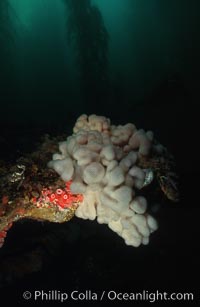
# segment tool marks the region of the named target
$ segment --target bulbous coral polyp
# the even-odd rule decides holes
[[[147,211],[147,200],[143,197],[138,195],[140,190],[145,184],[146,173],[137,163],[140,156],[148,157],[152,149],[156,152],[156,148],[153,142],[153,133],[149,131],[138,130],[134,124],[118,125],[120,126],[111,125],[110,120],[102,116],[92,115],[88,116],[84,114],[79,117],[73,129],[74,134],[59,144],[60,153],[55,153],[52,160],[48,165],[56,171],[64,181],[72,180],[70,187],[71,193],[76,193],[80,194],[78,197],[79,205],[75,213],[80,218],[93,220],[96,218],[99,223],[106,223],[114,231],[125,240],[126,245],[138,246],[141,244],[148,244],[150,234],[157,229],[157,222]],[[54,195],[59,201],[57,205],[67,206],[67,199],[63,200],[64,196],[59,190],[59,197]]]

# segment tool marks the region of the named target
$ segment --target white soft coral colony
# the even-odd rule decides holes
[[[145,178],[145,171],[141,168],[137,166],[138,155],[148,156],[152,147],[153,135],[150,131],[146,133],[144,130],[137,130],[135,125],[129,123],[125,125],[114,126],[110,124],[110,120],[102,116],[92,115],[81,115],[78,119],[73,129],[74,134],[59,144],[60,153],[55,153],[52,160],[48,165],[56,171],[64,181],[72,180],[71,189],[72,193],[83,194],[84,199],[76,211],[76,216],[80,218],[94,220],[96,217],[99,224],[105,223],[115,232],[124,239],[126,244],[137,247],[141,244],[148,244],[150,234],[157,229],[157,222],[147,211],[147,200],[142,196],[138,196],[139,190],[143,187]]]

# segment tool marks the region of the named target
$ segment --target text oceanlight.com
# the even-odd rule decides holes
[[[158,301],[194,301],[194,293],[184,293],[162,292],[158,291],[152,292],[145,290],[138,292],[118,292],[113,290],[107,291],[104,290],[96,292],[89,290],[79,291],[75,290],[70,292],[67,292],[56,290],[45,291],[41,290],[36,290],[32,292],[28,291],[23,292],[23,297],[25,300],[44,301],[57,301],[64,302],[68,300],[79,301],[101,301],[105,300],[114,301],[148,301],[152,303]]]

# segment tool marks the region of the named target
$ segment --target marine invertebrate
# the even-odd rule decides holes
[[[135,125],[130,123],[116,126],[111,124],[110,120],[102,116],[92,115],[81,115],[74,126],[72,135],[67,137],[65,141],[59,137],[52,140],[46,138],[36,151],[17,160],[15,165],[3,163],[0,167],[0,246],[2,246],[8,230],[12,225],[12,223],[24,218],[62,223],[69,220],[75,215],[80,218],[92,220],[97,219],[98,223],[105,223],[112,230],[122,237],[127,245],[136,246],[143,244],[148,244],[150,235],[158,226],[154,217],[149,214],[147,200],[140,192],[157,177],[161,188],[167,197],[174,201],[178,201],[178,192],[176,184],[176,177],[173,171],[173,158],[164,147],[155,140],[151,131],[138,130]]]
[[[158,226],[156,220],[147,212],[147,200],[142,196],[138,195],[140,190],[146,185],[150,183],[153,179],[152,172],[149,168],[151,164],[147,162],[155,155],[159,157],[167,151],[163,146],[154,141],[153,133],[150,131],[146,132],[142,129],[138,130],[133,124],[129,123],[123,126],[119,126],[111,125],[110,120],[102,116],[90,115],[81,115],[78,119],[73,129],[74,134],[59,144],[60,153],[53,154],[53,160],[48,163],[49,167],[54,169],[59,174],[63,180],[72,180],[71,193],[83,194],[83,200],[80,206],[76,209],[75,215],[80,218],[93,220],[96,218],[99,223],[106,223],[114,231],[124,239],[127,245],[138,246],[141,244],[148,244],[150,234],[156,230]],[[145,164],[145,160],[148,167],[140,167]],[[158,163],[161,165],[162,158]]]

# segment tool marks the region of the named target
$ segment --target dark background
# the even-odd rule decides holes
[[[14,4],[6,5],[6,1],[0,1],[0,94],[1,108],[0,129],[1,159],[13,158],[20,151],[32,151],[37,140],[45,133],[56,135],[66,132],[71,134],[75,119],[83,113],[105,115],[115,124],[135,123],[137,127],[153,130],[157,139],[174,154],[180,179],[181,200],[177,205],[163,199],[157,216],[160,227],[158,231],[152,235],[149,245],[136,248],[126,246],[123,240],[103,225],[74,218],[71,222],[61,225],[26,221],[15,225],[10,231],[4,247],[0,251],[0,294],[4,299],[9,292],[9,299],[18,300],[23,304],[22,291],[38,289],[55,290],[93,289],[95,291],[106,289],[126,292],[159,290],[177,292],[183,291],[196,293],[196,299],[200,300],[199,283],[199,194],[199,129],[200,67],[199,20],[200,8],[199,1],[149,1],[147,6],[146,1],[123,1],[125,12],[129,11],[129,19],[116,20],[111,27],[105,7],[113,4],[109,0],[102,7],[98,1],[97,11],[93,10],[90,1],[83,0],[82,8],[72,5],[70,1],[62,2],[65,29],[59,30],[61,25],[55,17],[60,8],[54,11],[52,0],[42,10],[32,12],[32,29],[23,23]],[[26,262],[32,272],[24,275],[12,272]],[[69,28],[75,38],[69,45]],[[128,32],[127,45],[122,44],[125,33]],[[93,49],[93,56],[88,57],[85,51]],[[83,39],[78,39],[81,28],[84,32]],[[120,29],[114,29],[119,23],[124,24]],[[73,24],[81,26],[74,30]],[[104,37],[99,36],[99,28]]]

